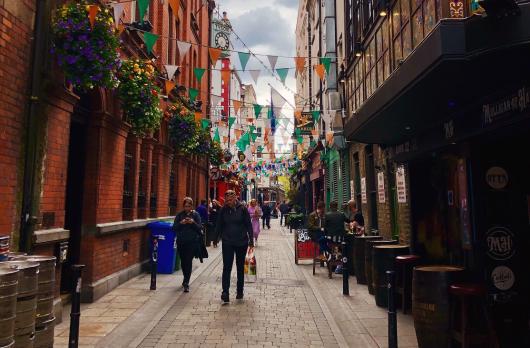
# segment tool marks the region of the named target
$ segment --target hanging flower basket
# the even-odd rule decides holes
[[[159,128],[163,113],[159,106],[159,99],[160,89],[156,84],[157,73],[151,62],[135,59],[131,59],[123,61],[118,73],[119,85],[118,92],[121,101],[125,119],[132,125],[132,133],[142,136]]]
[[[218,166],[222,164],[223,162],[223,151],[220,144],[216,141],[212,141],[209,153],[209,160],[211,165],[214,166]]]
[[[165,118],[169,120],[169,138],[172,145],[176,150],[188,154],[195,154],[197,149],[199,138],[199,131],[197,123],[195,121],[194,114],[181,103],[178,102],[170,106],[169,106],[165,113]]]
[[[56,10],[52,23],[52,47],[51,52],[56,56],[57,62],[63,71],[67,82],[72,84],[77,90],[87,91],[97,87],[115,88],[117,84],[115,72],[119,65],[118,49],[120,42],[114,23],[113,16],[110,10],[100,4],[92,27],[89,18],[90,4],[86,1],[77,1],[65,4]]]

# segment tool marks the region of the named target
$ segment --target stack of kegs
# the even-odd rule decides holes
[[[12,348],[14,345],[14,334],[17,300],[18,276],[18,270],[9,267],[3,263],[0,263],[0,348]]]
[[[35,337],[34,348],[52,348],[54,339],[54,322],[55,320],[53,306],[55,282],[55,270],[56,258],[53,256],[28,256],[24,258],[30,262],[35,262],[39,264],[38,288],[37,299],[37,304],[35,320]]]
[[[10,237],[8,236],[0,236],[0,261],[4,261],[7,260],[9,251],[10,239]]]
[[[15,342],[14,347],[27,348],[32,348],[34,343],[35,335],[35,319],[37,303],[37,299],[39,264],[36,262],[24,260],[14,260],[4,262],[5,266],[13,270],[18,270],[18,290],[16,304],[16,312],[14,336]]]

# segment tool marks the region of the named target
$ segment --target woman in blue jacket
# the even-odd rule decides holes
[[[183,201],[183,210],[176,215],[173,228],[176,233],[177,243],[177,248],[181,261],[181,265],[184,278],[182,285],[185,292],[189,292],[189,285],[192,269],[192,262],[199,245],[202,225],[200,216],[197,212],[193,210],[193,199],[187,196]]]

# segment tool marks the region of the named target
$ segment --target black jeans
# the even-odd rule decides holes
[[[197,243],[187,243],[183,244],[177,244],[177,249],[181,261],[181,265],[184,278],[183,283],[189,285],[189,283],[192,271],[192,264],[195,253],[197,247]]]
[[[231,273],[233,264],[234,254],[236,259],[237,281],[237,291],[242,293],[244,286],[244,268],[245,258],[247,250],[248,245],[241,246],[237,246],[229,245],[223,242],[222,247],[223,265],[222,284],[223,292],[229,292],[230,284]]]
[[[263,216],[262,219],[262,228],[265,228],[266,225],[270,230],[270,216]]]
[[[286,217],[285,216],[283,213],[280,213],[280,225],[285,225],[285,221],[284,221]]]

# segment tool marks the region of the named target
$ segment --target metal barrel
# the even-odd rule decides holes
[[[395,256],[402,255],[409,253],[409,247],[405,245],[375,245],[372,250],[373,253],[372,258],[372,275],[375,286],[375,298],[377,306],[386,308],[388,305],[388,294],[386,278],[386,271],[395,271]]]
[[[10,268],[4,263],[0,263],[0,347],[12,347],[14,340],[14,330],[16,313],[18,278],[18,270]]]
[[[15,260],[20,257],[24,257],[27,256],[27,253],[21,252],[8,252],[7,255],[7,259],[10,260]]]
[[[35,334],[36,297],[38,286],[39,263],[25,260],[15,260],[4,262],[7,266],[18,270],[18,291],[16,309],[15,327],[14,334],[15,343],[14,347],[27,348],[32,348]]]
[[[451,339],[450,326],[450,301],[449,288],[452,283],[462,280],[464,273],[464,269],[459,267],[440,265],[442,266],[429,266],[415,267],[413,273],[413,290],[412,309],[415,329],[419,348],[446,348],[450,346]]]
[[[355,262],[355,274],[358,284],[367,284],[367,280],[365,270],[365,247],[366,241],[371,240],[380,240],[383,238],[379,236],[359,236],[355,238],[354,254]]]
[[[53,348],[54,340],[54,324],[55,318],[51,317],[41,323],[36,327],[34,344],[33,347],[36,348]]]
[[[374,295],[375,293],[375,287],[372,274],[373,263],[372,260],[372,251],[374,246],[381,245],[393,245],[398,244],[398,240],[367,240],[365,243],[365,271],[369,294]]]
[[[55,273],[56,257],[52,256],[35,256],[31,255],[26,257],[26,261],[35,262],[39,263],[38,288],[37,299],[36,322],[36,326],[38,326],[43,322],[53,317],[53,305],[55,285]]]

